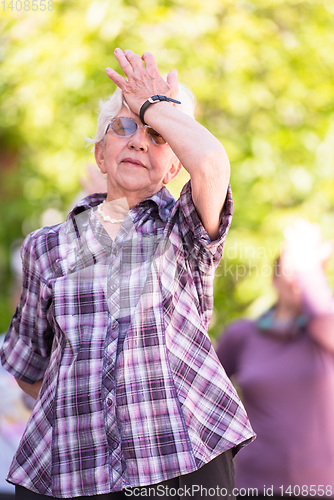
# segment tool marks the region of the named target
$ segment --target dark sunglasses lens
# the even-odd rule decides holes
[[[135,133],[137,129],[137,125],[135,121],[129,118],[117,118],[113,121],[112,126],[113,130],[117,135],[125,137],[129,137]]]
[[[159,144],[165,144],[166,142],[162,136],[152,128],[148,127],[147,130],[147,132],[150,138],[154,143]]]

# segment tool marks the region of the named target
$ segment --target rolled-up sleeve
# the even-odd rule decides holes
[[[20,301],[11,322],[1,350],[1,361],[5,369],[14,376],[28,383],[33,383],[42,378],[49,361],[53,335],[51,327],[46,316],[51,300],[50,291],[41,274],[36,256],[36,239],[33,233],[28,235],[23,244],[21,250],[23,276],[22,281],[22,291]]]
[[[192,198],[191,183],[189,180],[185,185],[178,200],[180,212],[180,229],[183,236],[185,245],[187,248],[189,256],[193,256],[205,265],[210,265],[214,264],[215,268],[218,265],[223,253],[223,248],[228,231],[231,223],[233,208],[231,187],[228,186],[227,194],[221,216],[218,238],[213,241],[211,240],[198,215]]]
[[[184,187],[177,202],[176,207],[178,215],[178,229],[181,242],[178,246],[179,253],[175,256],[179,260],[178,271],[175,279],[183,288],[186,281],[191,289],[192,296],[196,298],[203,325],[208,329],[211,318],[213,307],[213,283],[216,269],[222,257],[224,245],[232,217],[232,196],[230,186],[228,188],[226,199],[222,211],[218,238],[212,241],[202,223],[198,215],[192,197],[190,180]]]

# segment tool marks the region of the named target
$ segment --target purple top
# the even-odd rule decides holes
[[[44,377],[39,396],[9,473],[9,480],[38,493],[60,497],[86,496],[121,490],[126,487],[151,484],[194,471],[227,449],[240,446],[253,436],[244,408],[220,364],[209,338],[207,331],[212,312],[214,271],[220,260],[231,217],[232,203],[230,190],[225,203],[218,240],[212,242],[201,224],[192,201],[191,186],[188,182],[176,203],[165,187],[130,210],[113,242],[91,208],[102,202],[106,195],[90,195],[73,210],[66,223],[36,231],[27,237],[22,248],[23,272],[23,290],[20,303],[8,331],[2,354],[2,363],[12,374],[30,383]]]
[[[296,322],[284,331],[276,332],[269,328],[263,330],[267,317],[258,322],[245,320],[238,321],[228,327],[217,346],[217,353],[228,375],[233,377],[242,392],[242,398],[257,438],[252,444],[241,451],[236,460],[236,486],[240,488],[258,488],[258,493],[263,494],[264,486],[273,488],[274,493],[280,495],[290,486],[293,495],[298,489],[293,490],[295,485],[301,486],[310,498],[316,490],[316,496],[334,496],[334,353],[319,342],[313,322],[315,317],[326,313],[327,323],[331,321],[331,330],[327,333],[334,337],[334,316],[330,316],[333,299],[329,300],[329,288],[320,270],[300,280],[304,288],[305,310],[310,315],[304,326]],[[327,302],[327,314],[324,309],[321,295]],[[311,485],[316,485],[311,493]],[[325,493],[321,494],[321,484]],[[312,286],[312,280],[318,287]]]

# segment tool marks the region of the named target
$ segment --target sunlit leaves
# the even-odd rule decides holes
[[[9,286],[9,242],[25,233],[61,214],[65,217],[69,204],[80,189],[78,180],[93,157],[85,143],[85,137],[94,135],[98,102],[115,88],[105,75],[105,66],[119,67],[113,56],[115,47],[154,52],[163,74],[175,67],[179,70],[179,78],[193,89],[198,99],[197,118],[223,142],[230,157],[232,169],[232,185],[235,205],[233,223],[228,241],[255,249],[268,248],[266,264],[272,260],[269,250],[277,248],[285,226],[299,214],[321,223],[327,237],[333,237],[334,163],[334,94],[333,79],[334,57],[334,9],[332,0],[84,0],[80,2],[56,0],[53,12],[1,12],[0,17],[0,163],[2,182],[0,187],[2,215],[0,265],[4,294]],[[212,334],[216,334],[222,324],[249,307],[252,313],[267,301],[257,298],[269,292],[270,278],[247,271],[252,264],[260,265],[261,258],[246,259],[240,254],[226,260],[227,264],[247,266],[245,276],[228,273],[217,278],[215,322],[212,326]],[[188,176],[184,172],[171,188],[176,195]],[[2,330],[9,320],[2,314]]]

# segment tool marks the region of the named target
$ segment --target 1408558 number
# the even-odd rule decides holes
[[[289,485],[286,489],[281,485],[279,488],[281,492],[281,496],[294,496],[317,497],[328,496],[328,497],[332,496],[332,485],[309,485],[311,486],[305,485],[300,486],[295,484],[293,487]]]
[[[12,0],[8,1],[4,0],[0,2],[3,6],[3,11],[7,10],[16,11],[31,11],[29,10],[36,11],[46,11],[44,10],[53,11],[54,9],[54,0]]]

